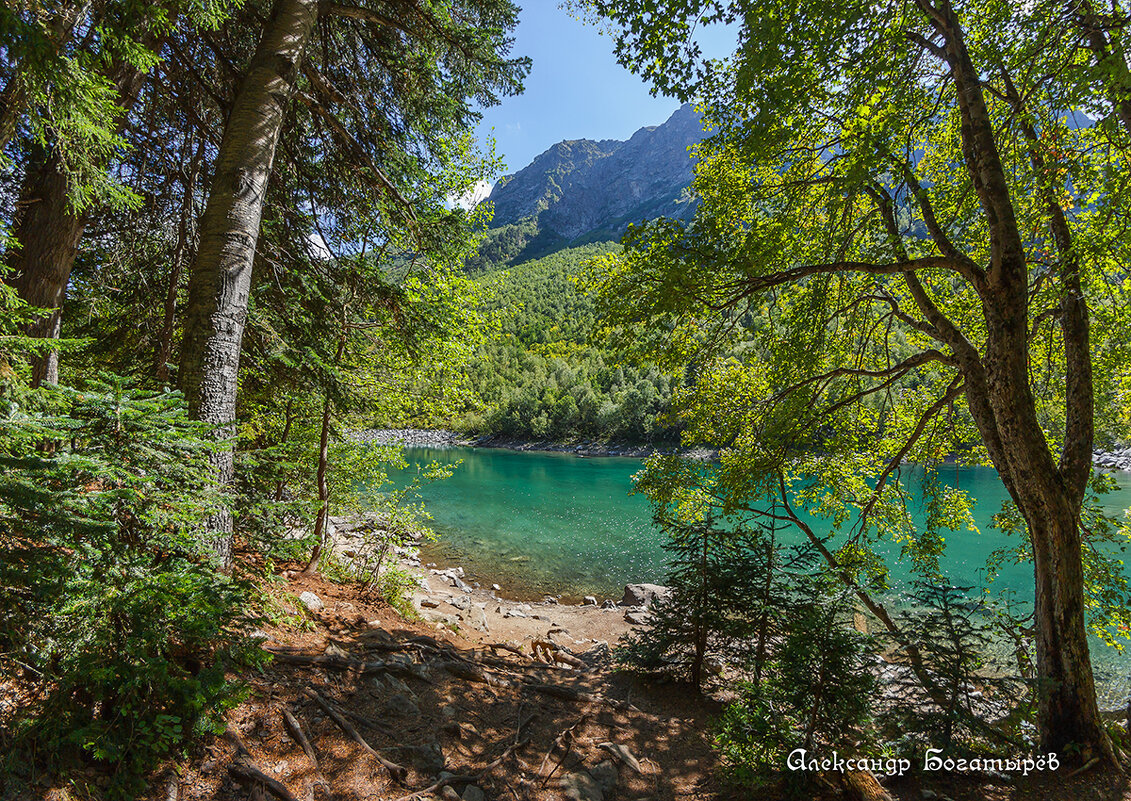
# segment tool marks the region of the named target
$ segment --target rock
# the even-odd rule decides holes
[[[474,604],[468,611],[467,619],[472,628],[481,631],[488,632],[490,631],[486,615],[485,608],[486,604]]]
[[[470,599],[465,595],[461,595],[459,596],[450,596],[447,600],[448,603],[454,607],[461,610],[466,610],[470,607],[471,603]]]
[[[604,795],[610,794],[614,788],[619,777],[619,771],[611,760],[604,760],[588,771],[600,787]]]
[[[604,742],[599,745],[600,748],[605,750],[617,758],[624,764],[638,774],[643,774],[642,766],[628,748],[620,743]]]
[[[556,143],[508,180],[496,183],[489,197],[495,206],[494,226],[500,226],[537,215],[542,236],[571,240],[608,225],[618,236],[630,220],[663,216],[684,219],[689,212],[676,202],[683,188],[691,184],[693,161],[687,157],[687,148],[705,138],[699,116],[691,105],[682,106],[662,125],[640,129],[627,141],[603,140],[575,140]]]
[[[525,618],[528,616],[524,612],[519,609],[511,609],[506,611],[503,615],[504,618]]]
[[[938,794],[931,790],[925,788],[921,790],[920,795],[923,801],[933,801],[938,798]]]
[[[427,622],[444,626],[458,626],[459,620],[455,616],[439,613],[428,613],[422,615]]]
[[[464,790],[462,797],[462,801],[485,801],[485,794],[477,785],[468,785]]]
[[[555,605],[559,603],[559,601],[556,597],[550,596],[545,596],[543,600],[544,604],[551,605]]]
[[[625,586],[624,593],[619,606],[651,606],[655,601],[668,599],[671,595],[670,588],[658,585],[643,583],[645,584],[630,584]]]
[[[501,591],[502,587],[498,584],[492,584],[491,586],[491,590],[496,592]]]
[[[633,625],[646,625],[650,622],[652,615],[646,611],[629,611],[625,613],[624,618],[627,622]]]
[[[711,675],[722,675],[725,667],[724,663],[720,658],[713,656],[709,656],[704,659],[704,666]]]
[[[431,593],[432,591],[428,581],[426,577],[420,576],[417,581],[418,585],[424,592]]]
[[[349,658],[349,653],[335,643],[331,642],[324,650],[323,654],[334,658],[345,659]]]
[[[404,717],[419,717],[421,713],[416,704],[403,692],[399,692],[390,697],[385,705],[387,710],[392,713]]]
[[[312,592],[305,591],[299,595],[298,601],[311,612],[315,613],[321,611],[326,607],[318,596]]]
[[[610,609],[617,609],[617,604],[610,599],[606,599],[601,606],[602,608],[607,610]]]
[[[583,600],[583,605],[590,606],[597,606],[598,604],[597,598],[593,596],[585,596]]]
[[[261,642],[274,641],[271,636],[261,629],[255,629],[247,635],[249,639]]]
[[[459,794],[454,788],[449,785],[445,785],[441,792],[441,797],[446,801],[461,801]]]
[[[437,608],[441,605],[439,602],[430,598],[420,599],[420,606],[423,608]]]
[[[588,772],[580,771],[565,774],[558,783],[563,792],[564,797],[570,801],[604,801],[604,793],[600,785]]]

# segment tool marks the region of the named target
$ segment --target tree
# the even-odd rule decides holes
[[[92,216],[108,207],[136,206],[139,198],[108,172],[124,143],[123,133],[146,78],[168,38],[214,26],[223,16],[224,2],[169,2],[155,4],[121,0],[102,4],[61,3],[46,31],[29,12],[0,11],[0,20],[14,28],[16,46],[6,54],[12,62],[0,114],[0,149],[22,127],[20,146],[25,165],[12,231],[16,241],[6,248],[5,261],[20,297],[33,307],[47,310],[26,328],[32,336],[51,339],[60,338],[63,302],[80,243]],[[32,383],[58,383],[58,354],[51,349],[35,360]]]
[[[922,545],[900,512],[899,467],[908,458],[931,465],[952,449],[993,464],[1021,513],[1033,543],[1041,747],[1113,753],[1099,717],[1086,635],[1080,516],[1091,471],[1097,382],[1110,378],[1093,372],[1092,310],[1124,302],[1117,265],[1128,244],[1113,221],[1124,213],[1127,137],[1107,99],[1109,89],[1089,59],[1079,22],[1059,4],[972,4],[919,0],[913,4],[716,2],[594,2],[586,4],[615,25],[619,59],[663,90],[685,97],[701,93],[718,135],[701,149],[696,186],[701,205],[691,225],[660,221],[628,232],[624,260],[607,260],[600,288],[611,325],[662,321],[646,341],[678,363],[696,360],[698,385],[684,395],[684,410],[696,434],[725,447],[719,482],[734,507],[762,494],[784,464],[799,479],[803,470],[825,480],[828,498],[810,494],[815,506],[833,516],[859,511],[845,554],[878,533]],[[740,33],[733,60],[704,60],[691,34],[696,23],[732,22]],[[716,355],[737,337],[756,341],[757,356],[723,359]],[[944,504],[952,525],[961,522],[962,498],[956,494]],[[765,322],[755,335],[751,318]]]
[[[425,250],[451,232],[451,218],[430,231],[422,230],[402,189],[413,186],[435,161],[446,163],[449,145],[476,114],[469,107],[471,100],[490,105],[498,92],[516,91],[529,65],[526,59],[507,60],[508,30],[515,24],[517,9],[507,0],[443,3],[432,9],[402,1],[378,9],[309,0],[278,0],[237,94],[218,153],[207,205],[200,224],[200,241],[191,273],[179,378],[194,416],[216,426],[218,433],[231,435],[236,409],[237,374],[253,266],[267,188],[290,100],[303,78],[311,91],[296,94],[322,126],[322,141],[332,140],[351,153],[385,212],[417,235],[416,248]],[[225,564],[230,560],[231,515],[222,514],[214,521],[217,553]],[[222,448],[215,459],[221,482],[231,481],[233,466],[232,450]],[[360,109],[382,109],[371,116]],[[336,84],[338,78],[352,82],[342,87]]]

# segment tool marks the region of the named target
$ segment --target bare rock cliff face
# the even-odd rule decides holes
[[[533,218],[542,238],[568,242],[617,238],[632,223],[661,216],[688,218],[693,206],[681,197],[692,179],[693,161],[689,148],[705,138],[699,117],[688,104],[680,108],[663,125],[641,128],[627,142],[578,140],[560,142],[541,154],[526,168],[497,182],[489,197],[495,207],[492,229]]]

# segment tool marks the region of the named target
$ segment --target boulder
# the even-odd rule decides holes
[[[390,697],[386,703],[386,708],[390,713],[401,716],[414,718],[420,716],[420,711],[416,704],[404,693],[396,693]]]
[[[644,610],[639,610],[637,611],[627,611],[624,616],[625,620],[632,625],[646,625],[651,621],[652,614]]]
[[[301,604],[307,608],[310,612],[315,613],[321,611],[326,607],[318,596],[312,592],[305,591],[300,594],[298,599]]]
[[[601,788],[603,794],[607,795],[611,793],[615,786],[619,777],[619,772],[614,763],[610,760],[604,760],[589,770],[591,776]]]
[[[489,633],[489,628],[485,610],[486,604],[473,604],[468,611],[467,619],[472,628]]]
[[[583,605],[588,606],[597,606],[598,604],[597,598],[594,596],[585,596],[583,600]]]
[[[477,785],[468,785],[464,790],[462,797],[462,801],[485,801],[485,794]]]
[[[655,601],[668,599],[671,595],[670,588],[658,585],[646,584],[630,584],[625,586],[624,593],[619,606],[651,606]]]
[[[560,781],[559,785],[563,792],[565,798],[571,801],[604,801],[604,793],[599,783],[587,771],[578,771],[565,774]]]

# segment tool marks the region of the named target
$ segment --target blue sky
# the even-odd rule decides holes
[[[641,126],[662,124],[680,105],[674,98],[652,97],[643,81],[618,65],[614,57],[612,38],[570,16],[552,0],[518,0],[522,8],[513,54],[534,59],[524,94],[504,99],[500,105],[486,110],[478,130],[480,140],[493,133],[508,173],[516,172],[556,142],[568,139],[626,139]],[[707,50],[713,55],[722,55],[720,46]]]

